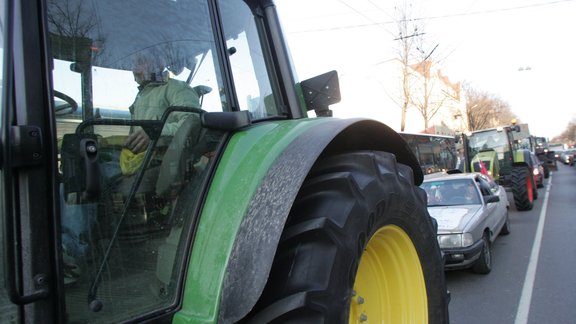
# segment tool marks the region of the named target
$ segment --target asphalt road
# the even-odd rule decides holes
[[[576,168],[558,164],[558,170],[551,173],[551,177],[545,181],[545,187],[539,189],[539,196],[532,211],[517,212],[509,193],[510,207],[511,234],[507,236],[499,236],[493,246],[493,270],[487,275],[479,275],[466,270],[446,272],[447,285],[452,297],[449,307],[451,324],[487,324],[509,323],[518,324],[576,324]]]

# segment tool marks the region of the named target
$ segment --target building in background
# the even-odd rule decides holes
[[[441,70],[429,61],[422,64],[413,65],[409,67],[409,85],[410,98],[406,115],[404,132],[449,135],[468,130],[465,115],[466,99],[460,83],[450,81],[449,77],[443,74]],[[371,118],[382,122],[397,131],[401,131],[401,108],[403,104],[403,70],[401,61],[397,59],[391,59],[382,62],[369,69],[345,72],[339,74],[342,102],[333,106],[335,117],[347,118],[352,117],[362,117]],[[426,126],[422,110],[426,100],[428,101],[428,109],[434,113],[429,119]]]

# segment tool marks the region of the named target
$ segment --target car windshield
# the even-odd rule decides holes
[[[449,180],[429,181],[425,182],[420,186],[426,191],[428,198],[428,207],[439,206],[445,206],[468,205],[480,204],[481,202],[478,190],[473,180],[471,179],[458,179],[456,180]]]

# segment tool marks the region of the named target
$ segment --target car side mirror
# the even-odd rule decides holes
[[[500,201],[500,197],[497,195],[487,195],[489,196],[485,196],[485,201],[486,203],[490,203],[499,202]]]

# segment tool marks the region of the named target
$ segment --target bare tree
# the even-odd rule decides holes
[[[85,10],[85,6],[91,5],[91,2],[84,1],[58,0],[53,0],[48,7],[47,12],[48,23],[50,26],[52,51],[55,57],[73,62],[74,71],[80,72],[82,83],[82,111],[84,120],[94,116],[92,97],[93,92],[92,87],[92,66],[94,59],[102,55],[102,49],[105,42],[104,37],[101,36],[98,29],[100,22],[93,10]]]
[[[401,113],[401,120],[400,131],[404,131],[405,127],[407,110],[411,102],[411,93],[412,89],[411,82],[411,75],[412,71],[410,67],[411,62],[415,61],[416,45],[416,38],[423,36],[422,28],[420,23],[412,19],[412,6],[405,2],[400,5],[395,7],[396,13],[396,21],[398,29],[398,37],[393,40],[398,41],[398,58],[401,63],[402,68],[401,83],[400,105]]]
[[[53,46],[55,46],[54,42],[61,45],[68,46],[76,50],[77,54],[86,56],[77,59],[88,61],[94,61],[99,58],[102,59],[104,54],[103,50],[105,41],[105,36],[100,33],[99,26],[100,22],[93,10],[88,10],[84,7],[91,5],[89,2],[65,0],[53,0],[48,7],[47,13],[47,17],[53,39]],[[79,51],[79,49],[86,49],[86,51]],[[60,44],[60,42],[68,42],[64,44]],[[65,51],[70,49],[63,49]]]
[[[412,67],[415,71],[420,74],[417,91],[413,91],[411,98],[412,105],[419,111],[423,118],[424,122],[424,129],[427,130],[430,122],[439,111],[443,108],[446,101],[450,99],[455,99],[455,96],[449,92],[443,89],[442,82],[442,77],[439,70],[432,71],[433,62],[429,60],[426,60]]]
[[[510,125],[513,119],[517,119],[516,115],[511,110],[509,104],[493,94],[475,89],[468,84],[464,84],[464,88],[466,95],[467,102],[466,107],[466,115],[465,117],[470,131],[472,131],[501,126]]]
[[[551,140],[551,142],[556,143],[564,143],[569,145],[570,146],[574,146],[576,143],[576,118],[573,118],[564,131],[559,135],[555,137]]]
[[[51,26],[51,30],[58,35],[70,37],[89,37],[91,33],[98,26],[98,21],[94,15],[86,15],[86,12],[93,12],[90,10],[83,10],[84,2],[80,1],[74,3],[74,2],[67,0],[61,0],[59,1],[52,1],[48,9],[48,21]]]
[[[402,65],[400,106],[401,112],[401,131],[405,130],[406,116],[407,112],[410,107],[417,109],[424,119],[424,129],[428,129],[429,123],[442,108],[447,100],[456,98],[453,94],[445,90],[442,83],[444,79],[436,67],[439,61],[437,49],[439,44],[428,46],[425,36],[423,19],[412,19],[412,6],[405,3],[396,7],[398,36],[395,40],[398,41],[398,58]]]

